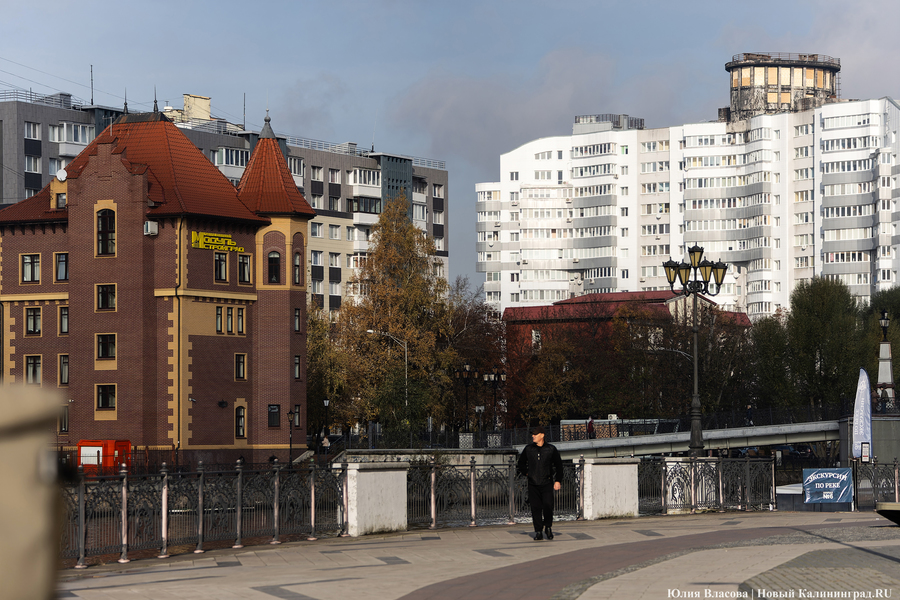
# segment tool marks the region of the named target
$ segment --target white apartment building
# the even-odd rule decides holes
[[[720,109],[718,121],[645,130],[642,119],[621,115],[577,116],[571,135],[536,139],[501,156],[500,181],[477,184],[477,270],[485,273],[485,299],[497,308],[543,304],[586,293],[668,289],[662,263],[672,257],[680,261],[692,244],[704,246],[706,258],[728,262],[729,270],[717,301],[725,309],[746,312],[754,320],[788,307],[790,294],[798,282],[818,275],[841,280],[862,300],[896,283],[896,215],[900,106],[890,98],[845,101],[838,98],[840,61],[823,55],[737,54],[726,66],[731,82],[731,107]]]

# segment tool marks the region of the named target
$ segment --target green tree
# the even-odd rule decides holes
[[[752,367],[752,389],[753,403],[760,409],[778,408],[796,405],[798,401],[797,390],[791,375],[790,349],[788,343],[788,334],[785,315],[780,313],[773,316],[761,319],[754,323],[751,332],[750,354],[748,362]]]
[[[307,314],[307,420],[309,433],[316,433],[336,422],[347,424],[351,422],[348,415],[347,354],[341,349],[340,329],[329,320],[328,314],[314,303],[308,305]],[[332,423],[325,423],[326,413],[323,400],[329,399],[328,417]]]
[[[835,408],[840,406],[841,396],[853,397],[860,367],[865,366],[865,354],[858,318],[859,313],[857,301],[844,283],[819,277],[800,282],[791,295],[791,310],[787,320],[787,333],[790,352],[790,369],[799,397],[812,408]]]

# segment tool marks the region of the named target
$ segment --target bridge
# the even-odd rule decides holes
[[[716,451],[726,449],[840,440],[838,420],[813,422],[703,430],[704,449]],[[590,439],[585,440],[553,442],[564,460],[576,460],[583,456],[589,458],[625,457],[688,452],[690,431],[683,432]],[[520,453],[524,445],[516,445],[516,451]]]

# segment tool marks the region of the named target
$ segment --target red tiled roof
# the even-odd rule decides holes
[[[0,212],[0,224],[7,223],[67,221],[68,215],[67,210],[51,209],[49,185],[38,193],[31,197],[4,208]]]
[[[264,223],[269,220],[253,213],[239,200],[236,189],[228,180],[174,124],[158,112],[123,116],[94,139],[66,168],[68,179],[78,179],[92,157],[96,156],[100,145],[109,144],[113,145],[112,154],[119,155],[124,165],[134,174],[147,174],[150,183],[149,196],[156,206],[148,210],[148,216],[162,217],[184,215],[206,216],[218,218]],[[37,195],[0,212],[0,222],[18,221],[49,220],[54,211],[48,211],[49,205],[49,186]]]
[[[298,189],[289,170],[286,160],[276,139],[272,138],[261,138],[256,145],[239,184],[238,193],[240,199],[248,209],[259,214],[300,214],[312,217],[316,214]]]

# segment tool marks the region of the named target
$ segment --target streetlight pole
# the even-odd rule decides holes
[[[457,369],[455,373],[458,380],[461,379],[465,389],[465,426],[464,430],[467,434],[469,431],[469,426],[468,411],[469,407],[468,388],[473,382],[477,382],[479,375],[477,369],[472,371],[468,361],[463,365],[463,369]]]
[[[663,263],[670,289],[674,292],[676,276],[681,286],[681,294],[692,297],[693,369],[693,393],[690,412],[691,420],[691,432],[689,446],[691,457],[700,457],[704,448],[702,436],[701,408],[698,383],[698,339],[699,327],[698,323],[697,294],[714,296],[719,293],[728,266],[720,260],[714,263],[702,258],[704,249],[696,244],[687,250],[691,261],[679,263],[671,259]],[[715,292],[711,291],[710,284],[711,275],[715,284]]]
[[[497,389],[506,381],[506,375],[505,371],[498,372],[498,370],[495,366],[491,372],[484,372],[484,378],[485,384],[490,385],[493,389],[493,400],[492,423],[491,431],[495,431],[497,421],[496,417],[497,399]]]
[[[389,333],[369,329],[366,333],[373,334],[378,334],[391,339],[403,347],[404,351],[405,367],[405,408],[410,441],[410,449],[412,446],[412,438],[411,423],[408,404],[408,343],[406,340],[402,340]]]

